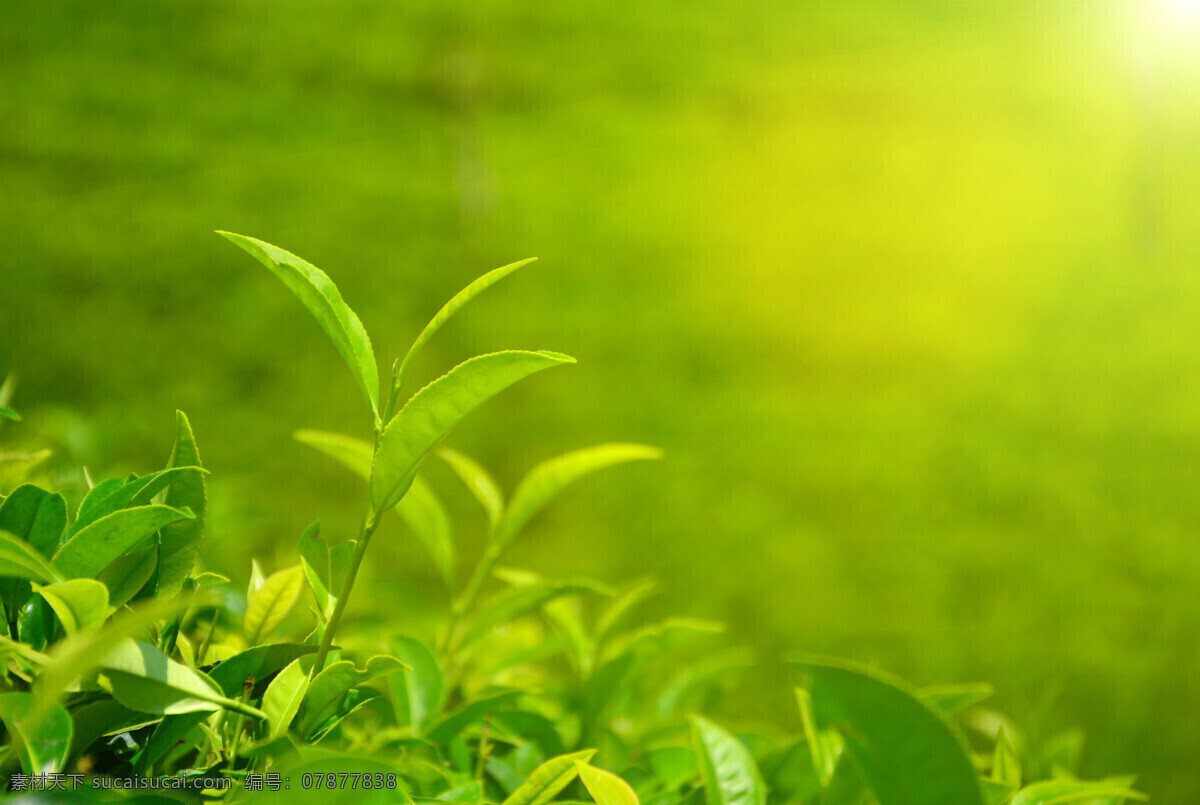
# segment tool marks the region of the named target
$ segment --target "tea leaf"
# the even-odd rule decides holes
[[[460,421],[481,404],[521,379],[541,370],[575,362],[571,357],[550,352],[507,351],[478,356],[458,365],[448,373],[417,392],[387,426],[382,435],[374,461],[371,479],[371,500],[376,512],[382,512],[389,508],[407,492],[423,459]]]
[[[2,405],[0,405],[0,419],[6,419],[14,421],[21,421],[21,417],[17,412],[10,408]]]
[[[391,646],[393,654],[412,669],[405,673],[391,676],[388,680],[397,724],[402,726],[411,725],[415,733],[420,734],[424,726],[440,709],[443,703],[444,685],[443,676],[436,657],[425,644],[411,637],[397,636],[392,639]]]
[[[367,399],[374,419],[379,422],[379,383],[377,366],[369,337],[359,318],[345,302],[333,281],[321,270],[297,256],[264,241],[228,232],[217,231],[254,257],[276,275],[302,302],[330,338],[350,370]]]
[[[597,750],[590,749],[556,757],[543,763],[504,801],[502,805],[544,805],[551,800],[571,782],[577,775],[576,761],[588,762],[595,754]]]
[[[504,591],[485,603],[460,640],[456,644],[458,648],[464,648],[483,636],[495,627],[524,615],[561,596],[589,592],[608,592],[602,586],[589,580],[566,580],[548,582]]]
[[[452,592],[454,588],[457,559],[449,517],[441,501],[421,476],[417,475],[405,497],[394,508],[429,554],[447,589]]]
[[[14,744],[19,745],[19,755],[22,767],[27,773],[35,775],[61,773],[65,767],[71,746],[72,723],[69,715],[63,707],[56,705],[50,709],[47,716],[39,718],[36,724],[29,719],[36,709],[34,694],[20,692],[0,694],[0,718],[7,727]]]
[[[137,552],[128,554],[117,559],[100,574],[99,579],[108,589],[109,605],[114,608],[122,606],[134,597],[152,577],[157,565],[158,553],[153,546]]]
[[[0,577],[29,580],[46,583],[63,580],[62,575],[32,546],[4,530],[0,530]]]
[[[994,750],[991,774],[991,779],[1015,789],[1020,787],[1022,774],[1020,760],[1005,731],[1001,729],[998,733]]]
[[[517,691],[500,691],[468,703],[453,713],[447,715],[429,729],[425,736],[429,741],[438,745],[446,745],[470,724],[483,719],[487,714],[496,710],[516,697]]]
[[[288,665],[278,674],[268,687],[263,696],[261,707],[269,726],[269,738],[274,739],[286,734],[302,703],[309,681],[309,672],[306,666],[311,666],[311,662],[306,658],[299,658]]]
[[[302,644],[285,643],[254,647],[225,660],[212,669],[209,675],[227,697],[235,698],[242,692],[244,683],[248,679],[263,680],[298,659],[316,653],[316,647]],[[207,717],[207,713],[198,712],[168,716],[163,719],[135,760],[135,770],[142,775],[195,726]]]
[[[55,612],[67,635],[75,634],[79,630],[96,626],[104,622],[109,610],[108,589],[103,583],[89,579],[72,579],[45,586],[35,587],[35,592],[43,598]]]
[[[904,683],[867,668],[836,660],[801,655],[794,660],[810,675],[813,712],[819,726],[839,728],[846,750],[857,762],[866,781],[882,805],[983,805],[983,795],[965,744],[955,728],[940,713],[921,701]]]
[[[693,739],[700,762],[700,767],[708,805],[766,805],[766,790],[759,771],[749,751],[733,736],[712,722],[699,716],[691,716]]]
[[[449,517],[433,490],[417,475],[409,492],[394,508],[420,541],[433,560],[448,588],[453,588],[456,558]],[[341,434],[312,430],[299,430],[294,433],[295,440],[327,454],[366,480],[370,479],[373,451],[371,445],[363,440]],[[340,587],[333,587],[332,593],[340,592]]]
[[[438,456],[446,462],[484,509],[488,517],[489,531],[494,531],[502,519],[505,505],[503,495],[497,483],[482,465],[466,455],[447,447],[440,447],[437,451]]]
[[[249,705],[224,696],[222,691],[207,675],[172,660],[152,645],[126,638],[100,662],[99,684],[111,693],[115,699],[132,710],[163,715],[214,710],[222,708],[262,719],[264,714]]]
[[[598,805],[640,805],[637,795],[627,782],[619,776],[577,760],[575,763],[578,775]]]
[[[298,565],[274,573],[265,579],[263,585],[249,596],[243,624],[243,630],[249,646],[256,646],[261,639],[268,637],[274,629],[276,629],[298,601],[303,588],[304,574],[302,567]]]
[[[387,410],[392,412],[402,386],[409,366],[421,349],[452,316],[474,298],[500,280],[522,267],[537,259],[529,258],[493,270],[476,279],[461,290],[445,304],[424,328],[408,351],[395,374]]]
[[[1120,779],[1092,782],[1061,779],[1032,784],[1013,795],[1010,805],[1066,805],[1070,803],[1090,802],[1102,798],[1121,800],[1130,799],[1146,802],[1147,796],[1128,787],[1129,783]]]
[[[822,788],[828,787],[834,775],[842,746],[837,733],[830,730],[818,730],[813,713],[812,700],[808,690],[796,687],[795,693],[799,709],[803,731],[811,758],[813,767]]]
[[[173,597],[179,593],[184,579],[191,573],[202,539],[207,509],[207,500],[204,473],[191,470],[176,473],[171,471],[202,466],[189,420],[182,411],[176,411],[176,440],[164,474],[156,482],[164,478],[170,481],[165,503],[172,508],[191,511],[194,516],[191,520],[167,524],[162,530],[157,567],[157,594],[166,597]]]
[[[24,540],[45,557],[49,557],[54,553],[66,524],[66,504],[61,494],[53,494],[28,483],[14,489],[0,506],[0,529]]]
[[[994,693],[994,688],[988,683],[969,683],[968,684],[935,686],[923,688],[917,692],[920,699],[925,702],[934,706],[947,715],[953,715],[991,697]]]
[[[378,655],[369,659],[365,668],[357,669],[352,661],[344,660],[330,664],[316,674],[309,684],[303,700],[303,714],[298,730],[300,735],[308,737],[329,718],[338,714],[340,702],[350,689],[380,676],[408,670],[408,666],[391,656]]]
[[[191,512],[160,505],[152,505],[119,510],[94,522],[78,532],[59,548],[51,560],[54,567],[67,578],[95,578],[117,558],[133,549],[165,525],[194,518]]]
[[[614,443],[599,445],[571,452],[548,460],[534,467],[518,485],[510,502],[506,516],[496,530],[492,540],[502,546],[507,544],[527,522],[567,486],[584,476],[604,468],[631,461],[662,458],[662,450],[636,444]]]

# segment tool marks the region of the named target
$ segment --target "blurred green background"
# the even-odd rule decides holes
[[[85,463],[94,475],[156,468],[169,452],[174,408],[189,413],[213,480],[207,565],[244,580],[252,553],[290,565],[298,532],[319,516],[334,539],[355,529],[364,491],[329,461],[290,440],[300,426],[367,433],[366,411],[340,359],[298,303],[263,269],[210,230],[242,231],[284,246],[329,271],[371,331],[385,367],[448,296],[483,271],[530,254],[542,260],[496,288],[441,333],[416,367],[422,381],[480,350],[548,347],[577,356],[580,365],[533,378],[476,415],[449,442],[485,461],[508,487],[541,458],[600,440],[640,440],[666,448],[667,461],[615,470],[578,487],[535,526],[512,560],[547,571],[589,571],[610,582],[650,573],[662,580],[661,610],[721,618],[770,663],[786,648],[835,652],[872,660],[919,683],[988,679],[999,687],[997,703],[1031,726],[1080,724],[1087,732],[1084,773],[1135,771],[1158,802],[1200,801],[1200,607],[1200,478],[1200,13],[1185,0],[965,2],[520,3],[515,0],[0,2],[0,371],[13,370],[26,422],[4,437],[58,447],[63,472]],[[404,613],[440,597],[432,568],[395,524],[369,569],[372,593],[354,606]],[[480,544],[482,521],[442,466],[430,473],[459,516],[465,554]],[[744,719],[792,719],[782,681],[729,708]]]

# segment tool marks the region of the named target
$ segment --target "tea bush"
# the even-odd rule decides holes
[[[590,798],[600,805],[1023,805],[1141,801],[1130,776],[1083,782],[1070,773],[1078,744],[1071,730],[1036,746],[1001,714],[982,706],[992,689],[983,683],[919,689],[872,668],[823,656],[795,653],[797,731],[717,721],[703,714],[755,658],[746,650],[712,645],[720,624],[683,617],[648,623],[634,617],[654,586],[644,579],[610,583],[585,576],[555,578],[501,564],[522,529],[565,488],[602,468],[660,457],[655,448],[618,442],[580,449],[539,463],[507,496],[484,466],[440,442],[462,419],[504,389],[538,372],[574,362],[550,351],[503,351],[472,357],[403,400],[409,363],[445,322],[477,295],[530,261],[494,269],[459,292],[433,317],[383,387],[368,333],[327,275],[301,258],[258,239],[221,233],[266,266],[298,297],[336,346],[364,397],[370,417],[366,438],[306,429],[295,435],[366,481],[366,502],[357,538],[330,543],[316,522],[299,537],[294,564],[267,573],[255,561],[245,588],[195,565],[207,513],[206,475],[190,421],[178,412],[171,455],[161,471],[92,481],[78,502],[44,486],[36,471],[46,452],[6,452],[0,465],[0,570],[3,766],[9,793],[26,802],[84,801],[170,788],[170,797],[255,801],[453,802],[534,805]],[[346,609],[365,606],[354,585],[373,538],[396,539],[396,518],[420,541],[438,569],[451,601],[434,632],[413,632],[422,621],[389,625],[357,640],[338,640]],[[420,472],[430,455],[447,464],[482,508],[488,525],[487,544],[461,586],[458,553],[440,495]],[[10,381],[0,391],[0,418],[19,423]]]

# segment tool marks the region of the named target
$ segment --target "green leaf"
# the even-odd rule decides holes
[[[316,430],[302,429],[294,432],[293,437],[296,441],[324,453],[342,464],[365,480],[370,479],[373,450],[371,444],[364,440],[343,434]]]
[[[136,508],[122,509],[96,521],[78,532],[59,548],[52,560],[54,567],[67,578],[95,578],[116,559],[135,548],[165,525],[193,518],[193,513],[161,505],[151,505]]]
[[[298,729],[300,736],[307,738],[329,718],[337,715],[340,711],[339,704],[351,689],[378,677],[409,669],[406,665],[394,657],[383,655],[377,655],[369,659],[365,668],[357,669],[352,661],[344,660],[330,664],[317,673],[308,686],[303,701],[303,714]]]
[[[408,672],[391,676],[388,680],[397,724],[401,726],[411,725],[415,734],[421,734],[425,725],[440,709],[443,703],[444,681],[441,669],[433,652],[421,641],[405,636],[397,636],[391,640],[392,653],[411,668]]]
[[[66,525],[66,504],[61,494],[50,493],[28,483],[14,489],[0,506],[0,529],[24,540],[44,556],[49,557],[54,553]]]
[[[443,306],[424,328],[408,351],[395,374],[388,404],[388,412],[393,410],[411,362],[423,347],[441,327],[447,321],[459,310],[475,297],[500,280],[522,267],[537,259],[529,258],[493,270],[483,275],[462,289]]]
[[[309,683],[309,668],[312,664],[310,656],[294,660],[282,670],[269,685],[262,698],[262,710],[269,726],[269,738],[274,739],[286,734],[291,723],[299,710]]]
[[[170,507],[181,510],[187,509],[194,514],[193,519],[167,524],[162,530],[157,567],[157,594],[166,597],[178,595],[184,580],[192,571],[203,534],[207,509],[207,499],[203,472],[191,471],[173,474],[168,471],[202,466],[190,424],[183,411],[176,411],[176,438],[172,453],[167,464],[168,473],[164,474],[170,483],[165,502]]]
[[[6,419],[14,421],[21,421],[21,417],[17,412],[10,408],[2,405],[0,405],[0,419]]]
[[[983,794],[964,741],[945,716],[921,700],[905,683],[867,668],[838,660],[801,656],[794,660],[810,675],[813,712],[819,727],[836,727],[842,735],[846,751],[856,762],[881,805],[983,805]]]
[[[475,357],[457,366],[448,373],[417,392],[387,426],[382,435],[374,461],[371,480],[371,500],[375,510],[381,512],[389,508],[407,492],[423,459],[459,422],[480,405],[521,379],[541,370],[574,362],[573,358],[553,352],[504,351]]]
[[[504,801],[502,805],[545,805],[567,786],[577,775],[576,761],[588,762],[595,754],[597,750],[590,749],[555,757],[543,763]]]
[[[650,579],[645,579],[635,583],[625,591],[619,594],[616,598],[603,612],[597,621],[596,632],[596,648],[601,650],[613,636],[617,627],[634,608],[652,593],[657,583]]]
[[[377,366],[369,337],[359,318],[345,302],[333,281],[321,270],[293,254],[261,240],[223,231],[217,232],[257,259],[281,280],[301,301],[329,337],[347,365],[368,401],[373,418],[379,422],[379,383]]]
[[[511,589],[500,593],[483,605],[479,613],[456,644],[456,648],[464,648],[490,632],[494,628],[538,609],[545,604],[562,596],[580,593],[609,593],[607,589],[593,581],[581,579],[543,582],[530,586]]]
[[[637,444],[612,443],[599,445],[570,452],[548,460],[534,467],[518,485],[512,497],[506,515],[493,536],[493,542],[502,546],[507,544],[527,522],[567,486],[584,476],[602,469],[626,462],[661,458],[662,450]]]
[[[47,583],[63,579],[61,575],[33,546],[4,530],[0,530],[0,577],[22,579]]]
[[[991,774],[991,779],[1015,789],[1020,787],[1022,775],[1019,757],[1016,752],[1005,731],[1001,729],[998,733],[994,750]]]
[[[430,555],[447,589],[452,592],[454,588],[457,559],[449,516],[439,498],[421,476],[417,475],[405,497],[394,508]]]
[[[152,546],[140,551],[124,555],[113,562],[100,574],[99,579],[108,589],[109,605],[114,608],[122,606],[134,597],[152,577],[157,566],[158,551]]]
[[[122,508],[147,505],[153,502],[153,498],[175,481],[190,473],[201,475],[208,473],[202,467],[187,466],[167,469],[129,480],[121,479],[107,479],[91,489],[81,503],[78,515],[68,530],[68,534],[72,535],[93,522]]]
[[[247,645],[254,646],[273,632],[296,604],[303,589],[304,572],[300,564],[289,568],[278,571],[266,578],[262,586],[249,595],[243,624]]]
[[[298,551],[303,569],[321,611],[326,619],[330,616],[336,599],[331,593],[330,586],[331,573],[329,547],[320,534],[320,522],[313,522],[302,534],[298,543]]]
[[[985,778],[980,780],[983,791],[986,805],[1010,805],[1010,801],[1015,789],[1013,787]]]
[[[468,725],[481,720],[489,713],[495,711],[516,697],[517,691],[500,691],[468,703],[453,713],[447,715],[429,729],[426,736],[429,741],[437,745],[446,746]]]
[[[766,790],[759,771],[749,751],[733,736],[712,722],[699,716],[692,716],[690,720],[708,805],[766,805]]]
[[[449,517],[433,490],[417,475],[408,494],[394,508],[421,542],[433,560],[448,588],[453,588],[456,558]],[[370,479],[373,451],[372,446],[366,441],[341,434],[312,430],[298,430],[293,434],[296,440],[330,456],[366,480]],[[333,587],[335,593],[341,587]]]
[[[14,741],[19,747],[19,755],[22,767],[28,774],[54,774],[63,772],[70,751],[72,728],[70,716],[63,707],[56,705],[51,708],[47,716],[38,718],[36,724],[30,723],[30,716],[36,710],[34,694],[18,692],[0,694],[0,715]]]
[[[448,447],[440,447],[436,452],[452,469],[486,512],[489,524],[489,532],[494,532],[503,517],[505,505],[503,494],[498,484],[482,465],[473,459]]]
[[[58,617],[68,635],[103,623],[109,611],[108,588],[99,581],[79,578],[59,582],[45,586],[35,587],[35,592],[43,597]]]
[[[595,767],[583,762],[576,761],[576,767],[578,775],[598,805],[640,805],[638,797],[630,785],[620,777],[607,771]]]
[[[303,644],[284,643],[255,647],[242,652],[218,664],[209,675],[227,697],[234,698],[242,693],[244,684],[248,678],[261,681],[298,659],[315,653],[318,647]],[[207,713],[199,712],[168,716],[164,718],[135,760],[135,772],[142,774],[162,757],[196,725],[207,717]]]
[[[1018,791],[1011,801],[1011,805],[1065,805],[1069,803],[1089,802],[1101,798],[1132,799],[1145,802],[1149,797],[1141,793],[1130,789],[1125,781],[1118,779],[1090,782],[1062,779],[1036,783]]]
[[[165,715],[214,710],[222,708],[259,718],[265,715],[253,707],[225,696],[215,682],[201,672],[176,662],[148,643],[125,639],[101,661],[98,682],[126,707],[141,712]]]
[[[800,714],[803,730],[815,773],[822,788],[828,787],[834,775],[842,746],[840,738],[833,730],[817,730],[811,697],[806,689],[796,687],[795,692]]]
[[[994,693],[994,689],[989,683],[968,683],[957,685],[947,685],[926,687],[918,690],[918,695],[923,701],[936,707],[942,712],[948,715],[953,715],[991,697]]]

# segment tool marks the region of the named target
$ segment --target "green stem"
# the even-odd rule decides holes
[[[369,505],[360,530],[359,536],[346,578],[339,593],[338,599],[325,630],[313,668],[314,675],[322,670],[333,643],[334,637],[341,620],[363,559],[364,554],[371,537],[378,525],[375,513]]]

